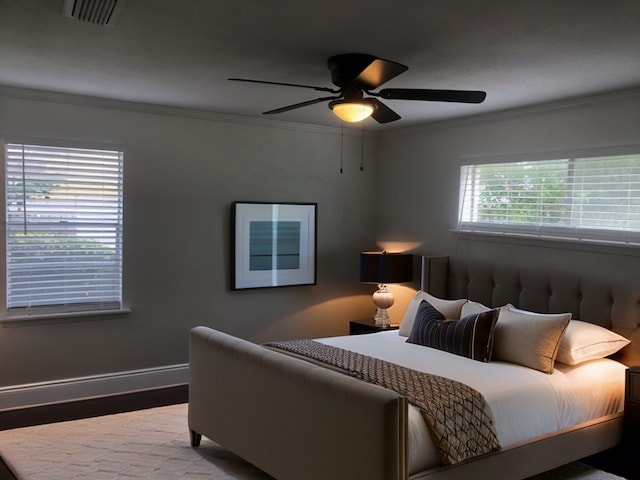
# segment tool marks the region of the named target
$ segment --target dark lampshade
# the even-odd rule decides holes
[[[402,283],[412,281],[413,271],[413,261],[412,254],[396,253],[390,253],[384,252],[362,252],[360,255],[360,281],[366,283],[384,284],[391,283]]]

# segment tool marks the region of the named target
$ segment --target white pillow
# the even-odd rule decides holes
[[[571,313],[551,314],[542,314],[518,309],[509,304],[501,307],[495,330],[493,360],[500,360],[521,365],[547,373],[552,373],[561,338],[571,318]]]
[[[401,321],[399,329],[399,335],[407,337],[410,335],[413,325],[420,303],[425,300],[444,315],[448,319],[460,319],[461,311],[462,306],[467,302],[467,299],[446,300],[435,297],[419,289],[410,302]]]
[[[595,324],[590,323],[577,320],[571,320],[567,328],[560,343],[558,354],[556,360],[569,365],[575,365],[589,360],[606,357],[615,353],[630,343],[630,340],[612,331]]]

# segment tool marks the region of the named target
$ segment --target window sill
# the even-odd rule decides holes
[[[524,242],[536,245],[544,245],[548,246],[551,242],[557,245],[568,245],[570,249],[592,250],[600,252],[604,250],[619,251],[623,251],[627,254],[634,256],[638,255],[638,248],[640,245],[637,241],[618,241],[602,239],[578,238],[547,235],[510,232],[493,232],[481,230],[465,229],[450,229],[451,232],[458,235],[462,238],[484,237],[487,240],[499,241],[510,243],[517,242],[521,243]]]
[[[30,314],[17,314],[13,315],[7,314],[0,318],[0,324],[19,323],[43,320],[56,320],[73,319],[106,316],[121,316],[128,315],[132,310],[128,308],[120,308],[118,309],[98,310],[66,312],[51,312],[49,313],[41,312]]]

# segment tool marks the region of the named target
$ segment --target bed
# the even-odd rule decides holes
[[[423,257],[421,289],[408,307],[400,331],[314,340],[328,349],[341,348],[369,358],[389,354],[389,362],[413,369],[425,364],[429,374],[449,377],[480,392],[492,416],[499,447],[445,464],[433,442],[433,431],[424,423],[424,417],[406,394],[379,384],[365,382],[290,351],[283,352],[280,345],[260,346],[206,327],[192,329],[190,341],[189,424],[194,448],[204,434],[280,480],[348,479],[363,478],[376,480],[459,479],[477,477],[520,479],[615,446],[622,440],[622,398],[625,366],[638,362],[640,311],[640,285],[617,285],[581,275],[489,264],[464,258]],[[572,366],[556,361],[550,373],[500,359],[484,362],[406,341],[414,330],[405,320],[421,317],[416,310],[426,308],[424,298],[435,304],[460,298],[475,315],[510,303],[516,318],[523,310],[545,314],[567,312],[587,325],[598,324],[632,341],[607,358],[592,358]],[[603,386],[594,390],[594,368],[601,371]],[[512,387],[526,377],[524,393]],[[532,382],[543,389],[530,391]],[[490,380],[488,385],[479,380],[483,375]]]

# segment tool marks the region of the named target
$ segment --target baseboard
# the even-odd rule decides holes
[[[188,402],[188,384],[158,388],[81,400],[64,402],[25,408],[0,411],[0,430],[4,430],[79,419],[127,412]]]
[[[44,406],[69,402],[74,402],[117,395],[124,395],[137,392],[179,386],[188,385],[188,364],[179,364],[159,367],[68,379],[7,387],[0,388],[0,413],[7,411]]]

